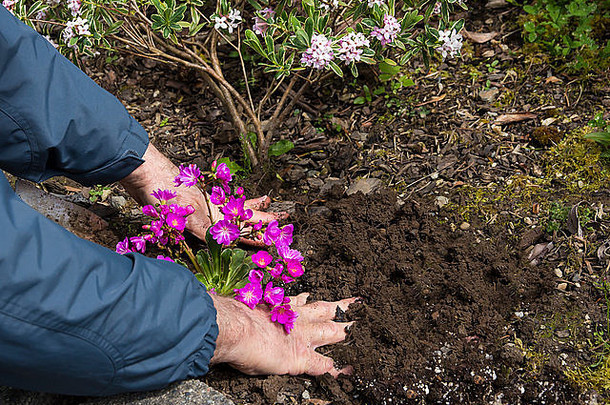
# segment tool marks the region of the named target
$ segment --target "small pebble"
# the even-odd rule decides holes
[[[302,398],[307,400],[310,399],[310,394],[308,390],[304,390],[302,394]]]
[[[557,285],[557,289],[561,290],[563,291],[567,289],[567,283],[560,283]]]
[[[563,277],[563,273],[560,269],[556,268],[554,271],[554,273],[558,278],[562,278]]]
[[[472,226],[467,222],[463,222],[465,223],[460,224],[460,229],[465,231],[469,229]]]

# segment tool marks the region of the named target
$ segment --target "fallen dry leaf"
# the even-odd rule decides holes
[[[531,113],[512,113],[508,114],[503,114],[498,117],[494,123],[495,124],[506,124],[511,123],[518,122],[531,119],[535,119],[538,115]]]
[[[464,36],[476,43],[482,44],[487,42],[491,40],[497,36],[498,34],[497,32],[481,33],[471,32],[464,30]]]
[[[545,80],[545,84],[554,83],[558,83],[562,82],[562,79],[558,78],[555,76],[551,76],[546,79]]]
[[[446,93],[439,96],[432,97],[430,100],[417,104],[414,105],[416,106],[422,106],[428,104],[437,102],[442,100],[446,97]]]
[[[309,399],[307,403],[307,405],[327,405],[331,404],[331,401],[329,401],[318,399]]]

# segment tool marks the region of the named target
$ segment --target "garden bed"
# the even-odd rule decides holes
[[[361,194],[329,201],[320,209],[299,210],[295,217],[299,236],[297,246],[308,255],[307,271],[296,291],[311,291],[313,299],[332,300],[359,295],[364,301],[348,311],[349,318],[357,321],[345,343],[321,349],[342,365],[352,364],[354,375],[336,380],[331,378],[279,377],[256,378],[221,369],[214,370],[203,380],[232,397],[237,403],[258,404],[290,403],[317,404],[473,403],[583,403],[586,394],[574,388],[563,373],[572,365],[588,359],[588,355],[579,352],[572,342],[586,337],[592,324],[603,320],[602,308],[594,304],[600,294],[590,284],[570,291],[558,291],[555,287],[553,269],[549,266],[533,266],[523,259],[521,251],[497,229],[480,223],[458,226],[451,214],[424,200],[411,200],[400,204],[392,192],[384,191],[378,194],[365,196]],[[533,353],[531,347],[545,344],[550,352]],[[555,314],[561,314],[561,320],[548,321]]]

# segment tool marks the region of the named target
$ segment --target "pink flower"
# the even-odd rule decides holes
[[[191,205],[183,206],[182,206],[175,204],[171,204],[169,207],[169,212],[173,213],[177,215],[186,217],[187,216],[192,214],[195,210]]]
[[[301,263],[304,259],[300,252],[296,250],[292,249],[291,249],[287,246],[277,246],[277,250],[279,255],[286,261],[291,260],[295,260]]]
[[[116,252],[120,254],[124,254],[128,253],[133,252],[129,245],[129,238],[127,237],[122,241],[116,244]]]
[[[211,193],[209,197],[211,202],[216,205],[220,205],[224,204],[226,200],[226,196],[224,191],[222,187],[214,186]]]
[[[225,219],[225,220],[218,221],[215,225],[210,228],[210,232],[217,243],[227,246],[229,245],[239,237],[240,233],[239,229],[236,225]]]
[[[286,304],[278,305],[271,309],[271,319],[273,322],[277,322],[283,325],[286,333],[289,334],[294,327],[294,323],[298,316],[296,312],[291,309],[290,305]]]
[[[79,0],[67,0],[67,5],[70,10],[73,17],[75,17],[80,14],[81,1]]]
[[[290,276],[295,277],[299,277],[304,274],[304,269],[302,265],[299,261],[295,260],[287,260],[286,263],[286,269]]]
[[[293,232],[294,226],[291,224],[284,226],[281,230],[275,241],[275,245],[278,246],[289,246],[293,241]]]
[[[257,269],[251,269],[249,273],[248,278],[249,282],[253,283],[257,283],[259,284],[263,281],[264,274],[261,270]]]
[[[149,230],[157,237],[161,237],[164,233],[162,228],[164,223],[163,220],[155,220],[157,221],[152,221]]]
[[[160,216],[159,215],[155,207],[151,205],[146,205],[142,207],[142,211],[144,215],[149,216],[154,218],[158,218]]]
[[[242,196],[244,194],[244,190],[243,187],[240,186],[235,189],[235,194],[239,196]]]
[[[244,212],[244,206],[245,198],[240,198],[230,197],[228,202],[221,210],[225,216],[224,218],[228,220],[232,220],[236,218],[241,217]]]
[[[263,241],[265,244],[269,246],[273,244],[280,234],[281,230],[278,226],[278,222],[277,220],[273,220],[268,224],[263,236]]]
[[[265,302],[272,306],[276,306],[282,304],[284,297],[284,290],[280,287],[273,287],[272,281],[266,285],[263,298]]]
[[[158,255],[157,258],[158,260],[162,260],[171,262],[175,263],[175,261],[169,257],[161,255]]]
[[[282,273],[281,278],[284,283],[290,283],[296,281],[293,278],[285,274],[283,274]]]
[[[191,187],[197,184],[198,180],[201,175],[200,169],[195,164],[191,164],[186,167],[181,164],[179,168],[179,174],[175,177],[174,182],[175,186],[177,187],[183,184],[188,187]]]
[[[284,265],[281,263],[277,263],[276,265],[268,270],[269,274],[273,277],[276,278],[280,277],[284,269]]]
[[[267,266],[272,262],[273,258],[268,252],[261,250],[251,256],[252,260],[258,267],[263,268],[267,267]]]
[[[145,251],[146,245],[146,241],[144,237],[139,236],[135,236],[130,238],[130,242],[133,244],[134,250],[136,250],[142,253],[146,252]]]
[[[152,192],[151,195],[161,201],[168,201],[176,197],[177,196],[177,192],[170,190],[165,190],[159,189]]]
[[[186,223],[186,218],[183,216],[175,214],[170,212],[167,216],[166,219],[166,223],[172,228],[181,232],[184,231]]]
[[[252,229],[255,231],[257,231],[261,230],[263,225],[262,220],[258,220],[260,221],[258,223],[253,225]]]
[[[235,297],[238,301],[242,302],[252,309],[254,309],[261,300],[263,295],[263,292],[260,284],[252,283],[247,283],[243,288],[239,289],[235,289],[236,297]]]
[[[228,167],[225,163],[220,163],[216,168],[216,178],[226,183],[230,182],[232,180],[232,176],[230,171]]]

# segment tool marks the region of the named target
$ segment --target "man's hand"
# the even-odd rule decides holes
[[[145,162],[120,182],[134,199],[143,205],[149,204],[153,205],[158,201],[150,195],[155,189],[174,189],[173,181],[179,170],[174,164],[150,143],[143,157]],[[200,239],[204,240],[206,231],[211,224],[209,219],[207,207],[202,192],[196,187],[189,188],[182,186],[176,189],[178,193],[176,203],[182,205],[192,205],[195,211],[188,219],[186,229]],[[251,221],[256,222],[262,220],[264,224],[272,221],[286,218],[286,213],[266,213],[259,210],[268,208],[270,200],[267,196],[259,198],[247,200],[244,205],[254,211]],[[222,214],[215,205],[211,205],[212,213],[212,219],[216,221],[222,219]]]
[[[332,359],[314,351],[318,347],[343,341],[346,336],[346,330],[353,322],[343,323],[333,322],[337,306],[344,310],[357,299],[352,298],[334,302],[326,302],[322,301],[305,304],[309,294],[305,293],[291,299],[291,306],[299,315],[290,334],[285,333],[282,325],[271,322],[269,312],[262,304],[252,310],[242,303],[230,298],[211,295],[218,313],[217,318],[219,333],[216,350],[212,359],[211,364],[226,363],[247,374],[254,375],[283,374],[297,375],[301,374],[320,375],[329,373],[335,377],[342,373],[349,373],[352,368],[336,369]]]

